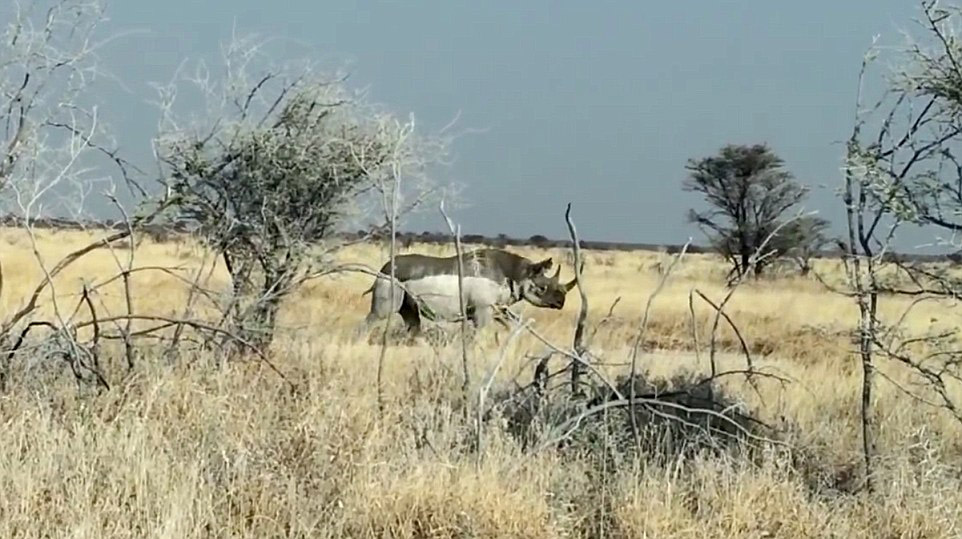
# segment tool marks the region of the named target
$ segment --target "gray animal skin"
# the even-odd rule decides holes
[[[566,295],[577,283],[574,279],[567,283],[559,283],[560,268],[550,277],[544,273],[554,264],[550,257],[536,263],[524,257],[499,249],[488,248],[463,253],[463,283],[466,314],[478,329],[488,324],[494,317],[494,311],[514,304],[522,300],[541,308],[563,309]],[[403,286],[394,285],[397,300],[391,305],[390,260],[383,265],[373,285],[361,295],[372,293],[370,312],[359,330],[366,330],[373,322],[399,312],[412,337],[420,333],[422,315],[435,319],[452,320],[460,319],[460,307],[458,291],[458,256],[436,257],[418,254],[396,255],[395,277]]]

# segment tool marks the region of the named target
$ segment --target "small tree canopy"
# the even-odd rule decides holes
[[[802,275],[807,275],[811,269],[811,259],[824,247],[831,241],[827,233],[830,226],[830,222],[818,216],[805,215],[788,222],[782,228],[778,230],[770,243],[770,248],[781,256],[788,256],[795,260],[798,265]]]
[[[725,145],[717,155],[689,161],[686,168],[691,174],[683,183],[684,191],[701,193],[710,207],[704,211],[689,210],[689,220],[705,231],[715,249],[731,261],[734,275],[741,276],[749,269],[753,255],[769,240],[767,250],[785,249],[784,240],[798,235],[783,233],[781,242],[769,239],[782,223],[784,214],[798,204],[807,195],[808,189],[795,181],[793,175],[783,167],[783,161],[765,144],[751,145]],[[754,265],[756,274],[761,274],[769,260],[760,260]]]
[[[351,207],[356,195],[371,188],[384,166],[393,156],[393,137],[381,132],[381,127],[358,113],[353,106],[336,98],[328,85],[315,83],[301,88],[293,88],[278,114],[262,127],[240,126],[205,140],[196,135],[176,137],[165,147],[161,157],[171,170],[171,191],[179,200],[180,217],[200,225],[202,237],[217,247],[228,251],[249,250],[256,257],[263,257],[278,249],[302,251],[311,243],[327,239]]]

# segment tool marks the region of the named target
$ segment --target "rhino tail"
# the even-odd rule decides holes
[[[379,279],[383,278],[383,274],[378,274],[377,276],[376,274],[374,281],[370,287],[361,294],[362,297],[372,292],[376,287]]]

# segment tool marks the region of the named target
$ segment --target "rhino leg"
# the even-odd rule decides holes
[[[391,290],[392,286],[387,278],[377,277],[371,293],[371,299],[370,310],[364,320],[360,323],[355,332],[355,336],[358,337],[369,332],[371,326],[378,321],[386,318],[400,311],[404,303],[406,294],[400,287],[395,285],[396,294],[394,304],[392,305],[392,294]]]
[[[377,279],[372,295],[370,315],[374,315],[381,319],[399,312],[405,300],[405,293],[401,286],[396,285],[392,286],[387,278],[382,277]],[[394,289],[394,301],[392,305],[392,288]]]
[[[495,336],[496,344],[500,344],[499,342],[497,328],[492,326],[493,321],[501,322],[495,315],[495,308],[492,306],[476,306],[470,316],[476,328],[474,334],[477,337],[486,330],[493,330]]]
[[[471,310],[473,311],[470,316],[476,327],[479,330],[489,325],[494,318],[492,306],[478,306]]]
[[[406,293],[399,311],[401,316],[407,327],[409,339],[412,342],[421,332],[421,319],[419,310],[415,301]]]

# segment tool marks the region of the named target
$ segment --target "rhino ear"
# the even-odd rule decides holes
[[[531,276],[536,276],[543,273],[551,268],[553,264],[553,259],[550,257],[538,262],[530,265],[528,269]]]

